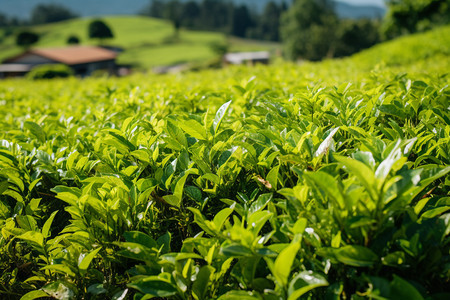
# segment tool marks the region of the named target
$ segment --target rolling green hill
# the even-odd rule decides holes
[[[376,64],[383,63],[389,66],[397,66],[416,63],[420,60],[429,60],[433,59],[437,61],[436,56],[450,56],[450,26],[444,26],[434,30],[422,33],[401,37],[394,40],[376,45],[352,56],[353,62],[361,66],[365,65],[370,67]],[[448,57],[446,61],[441,63],[448,63]]]
[[[450,26],[446,25],[435,29],[431,31],[406,36],[385,42],[379,44],[355,54],[353,56],[340,59],[332,59],[316,63],[306,63],[313,66],[313,70],[321,70],[326,67],[328,70],[328,77],[337,77],[341,80],[345,78],[352,80],[358,77],[362,73],[370,72],[375,73],[383,71],[387,69],[394,73],[399,73],[404,72],[420,74],[429,74],[438,73],[444,68],[450,69]]]
[[[215,54],[211,49],[211,43],[226,43],[226,38],[222,33],[181,30],[179,40],[173,40],[173,28],[169,22],[140,16],[113,16],[101,18],[111,27],[115,37],[109,40],[105,40],[104,44],[122,47],[127,50],[119,56],[118,63],[132,64],[142,68],[147,68],[159,65],[169,65],[177,63],[206,61],[214,58]],[[95,45],[100,41],[88,39],[88,25],[92,18],[81,18],[66,21],[38,26],[30,28],[41,35],[39,42],[34,46],[39,47],[47,47],[64,46],[68,37],[72,35],[78,36],[82,44]],[[278,46],[271,43],[247,42],[240,40],[236,42],[231,38],[231,50],[263,50]],[[14,34],[3,40],[0,44],[0,60],[22,52],[22,49],[14,45]]]

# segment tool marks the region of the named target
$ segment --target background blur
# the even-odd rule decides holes
[[[39,0],[2,0],[0,4],[0,60],[4,63],[24,63],[16,57],[33,49],[57,48],[79,46],[101,47],[115,52],[114,61],[126,74],[133,70],[152,70],[160,73],[190,69],[221,67],[226,64],[253,63],[258,62],[267,63],[277,58],[297,61],[308,60],[316,61],[328,58],[348,56],[388,39],[416,32],[424,31],[449,22],[450,0],[398,0],[394,1],[372,0],[161,0],[100,0],[96,1],[82,0],[51,1]]]

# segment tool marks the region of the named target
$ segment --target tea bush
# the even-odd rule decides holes
[[[270,66],[240,67],[170,76],[137,75],[127,78],[64,79],[38,82],[19,80],[3,81],[0,87],[1,114],[0,123],[0,291],[2,299],[33,299],[45,297],[60,299],[142,299],[157,298],[180,299],[348,299],[445,299],[449,297],[450,259],[450,130],[448,61],[438,56],[419,57],[407,65],[360,67],[361,57],[301,66],[285,63]]]
[[[27,74],[27,78],[32,79],[44,79],[61,78],[65,78],[73,75],[73,70],[69,67],[63,64],[50,64],[48,65],[40,65],[35,67]]]

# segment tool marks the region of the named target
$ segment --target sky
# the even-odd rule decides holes
[[[385,7],[385,1],[383,0],[338,0],[338,1],[347,3],[357,5],[376,5],[378,6]]]

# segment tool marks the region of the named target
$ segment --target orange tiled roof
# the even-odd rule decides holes
[[[49,59],[53,60],[69,65],[79,64],[92,62],[97,61],[111,60],[117,58],[117,53],[100,47],[88,46],[71,46],[73,47],[55,48],[38,48],[30,50],[29,53],[31,53],[45,57]]]

